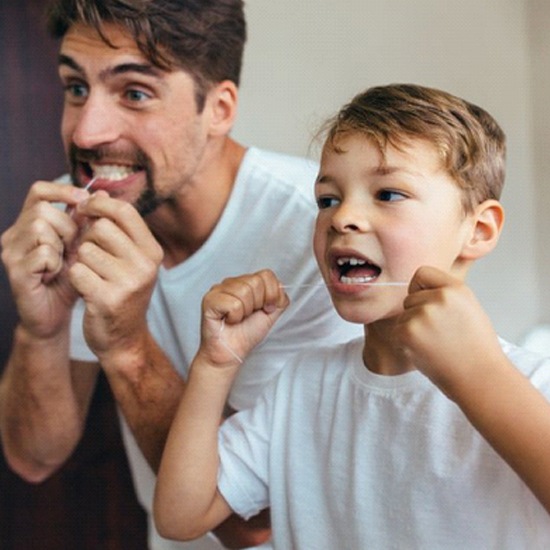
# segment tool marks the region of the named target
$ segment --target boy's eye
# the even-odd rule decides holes
[[[321,196],[316,199],[316,200],[318,208],[321,210],[325,209],[330,208],[339,204],[339,200],[337,198],[329,196]]]
[[[399,191],[388,189],[384,189],[379,191],[377,195],[378,200],[385,202],[390,202],[404,200],[406,197],[404,193]]]

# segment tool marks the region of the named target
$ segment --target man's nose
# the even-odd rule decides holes
[[[76,123],[72,135],[72,140],[75,145],[82,149],[92,149],[115,142],[120,134],[120,120],[117,114],[117,109],[108,98],[100,94],[90,94],[86,101],[79,110]]]

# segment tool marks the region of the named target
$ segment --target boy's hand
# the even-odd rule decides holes
[[[267,334],[272,326],[288,305],[289,299],[275,275],[270,270],[263,270],[254,274],[225,279],[222,283],[214,286],[204,297],[202,308],[201,347],[198,353],[210,364],[221,367],[238,364]]]
[[[407,355],[419,369],[446,393],[452,393],[453,385],[460,382],[466,376],[476,376],[476,371],[491,357],[501,356],[502,352],[497,336],[487,315],[472,292],[463,281],[432,267],[422,267],[416,272],[409,286],[409,294],[404,302],[404,312],[398,321],[396,328],[396,337]]]

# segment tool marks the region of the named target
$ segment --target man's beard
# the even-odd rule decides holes
[[[137,166],[141,170],[145,171],[146,181],[146,186],[137,199],[132,204],[143,218],[144,217],[156,210],[164,201],[155,191],[151,164],[147,155],[140,150],[138,150],[129,155],[124,155],[124,161],[133,166]],[[98,162],[110,154],[106,148],[90,149],[81,149],[71,143],[69,153],[70,173],[73,186],[80,187],[77,172],[78,166],[82,163],[90,164],[92,162]],[[94,177],[90,172],[89,177]],[[116,158],[117,155],[110,155]]]

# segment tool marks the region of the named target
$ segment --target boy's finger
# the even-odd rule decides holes
[[[428,266],[423,266],[418,269],[411,280],[409,287],[409,293],[412,294],[424,290],[440,288],[447,285],[451,284],[456,280],[451,275],[434,267]]]

